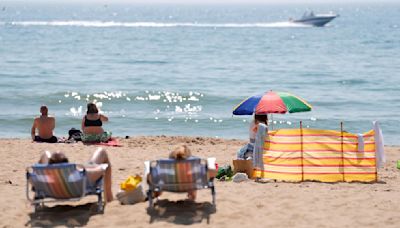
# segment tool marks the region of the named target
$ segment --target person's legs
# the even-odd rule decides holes
[[[42,142],[42,140],[39,136],[35,136],[34,141],[37,142]]]
[[[47,142],[50,143],[57,143],[58,142],[58,138],[56,136],[52,136],[50,139],[49,138]]]
[[[89,161],[96,164],[103,164],[105,163],[111,165],[106,150],[100,147],[99,146],[93,154]]]
[[[37,142],[53,143],[57,143],[58,142],[58,138],[54,136],[50,137],[52,138],[46,139],[42,138],[39,136],[35,136],[35,137],[34,141]]]
[[[208,169],[207,174],[208,178],[210,179],[215,178],[217,174],[217,170],[215,169]]]
[[[113,200],[111,181],[111,164],[106,151],[102,148],[98,148],[93,154],[90,160],[89,159],[90,163],[99,164],[108,164],[108,166],[106,170],[105,169],[104,185],[105,197],[107,202],[109,202]],[[102,170],[97,167],[95,168],[87,168],[88,177],[93,181],[95,181],[99,178],[100,178],[103,173],[103,170]]]
[[[48,164],[49,162],[49,160],[52,154],[50,151],[45,151],[41,156],[38,162],[38,163],[43,164]]]
[[[110,132],[103,132],[103,134],[101,136],[100,141],[103,142],[108,142],[111,138],[112,133]]]
[[[195,201],[197,193],[197,191],[195,190],[191,191],[188,191],[188,199],[192,201]]]
[[[243,146],[243,147],[238,150],[237,154],[237,158],[242,158],[242,159],[246,158],[244,157],[246,152],[248,151],[251,144],[249,143],[247,143],[247,144]]]

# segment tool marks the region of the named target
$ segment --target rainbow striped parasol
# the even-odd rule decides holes
[[[252,115],[253,113],[260,114],[271,114],[275,113],[282,114],[289,112],[290,113],[311,111],[312,106],[303,99],[292,94],[285,92],[280,92],[270,91],[263,94],[250,97],[244,100],[238,105],[234,108],[233,113],[235,115]]]

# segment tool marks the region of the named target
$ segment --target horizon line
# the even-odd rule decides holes
[[[87,1],[83,2],[79,0],[37,0],[34,2],[27,0],[4,0],[1,5],[10,4],[28,4],[32,5],[39,4],[45,4],[54,5],[63,4],[96,5],[98,4],[106,6],[111,5],[118,5],[122,4],[127,5],[192,5],[289,5],[313,5],[340,4],[345,5],[358,4],[362,5],[371,4],[399,3],[399,1],[393,0],[384,0],[380,1],[368,0],[313,0],[309,1],[303,0],[298,1],[288,0],[282,0],[278,1],[274,0],[267,1],[259,0],[221,0],[217,1],[211,0],[155,0],[148,0],[144,2],[140,0],[95,0]]]

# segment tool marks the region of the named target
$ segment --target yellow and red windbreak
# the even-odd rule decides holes
[[[255,170],[255,176],[261,178],[268,178],[289,181],[310,181],[333,182],[343,181],[350,182],[354,181],[367,182],[377,181],[377,176],[375,146],[374,130],[362,134],[364,145],[362,151],[359,151],[359,145],[358,135],[349,133],[331,130],[311,129],[282,129],[269,132],[265,139],[263,155],[264,170]]]

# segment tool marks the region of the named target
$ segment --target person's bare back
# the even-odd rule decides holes
[[[32,126],[31,133],[32,140],[42,142],[57,142],[57,138],[53,135],[53,131],[55,127],[55,118],[53,117],[49,117],[48,114],[48,110],[46,106],[42,106],[40,110],[40,111],[42,115],[39,117],[35,118]],[[36,135],[36,128],[38,131],[38,135]]]

